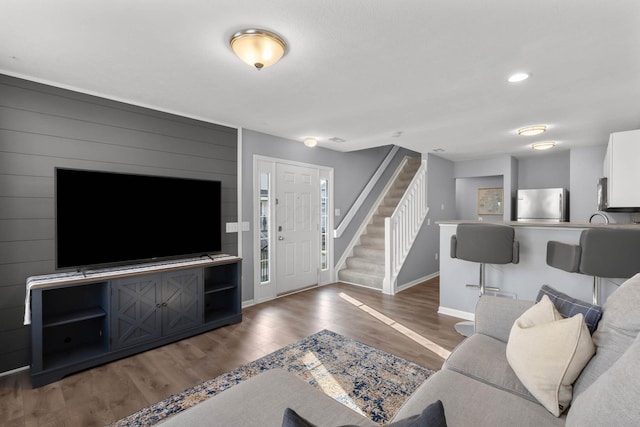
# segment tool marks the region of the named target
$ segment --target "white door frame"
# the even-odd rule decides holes
[[[328,181],[327,218],[328,256],[327,260],[328,268],[319,272],[318,285],[320,286],[335,282],[334,255],[334,239],[333,235],[334,223],[333,207],[334,201],[333,168],[319,165],[259,155],[253,155],[253,235],[254,304],[276,298],[277,289],[274,280],[276,276],[275,247],[276,232],[270,232],[269,247],[271,247],[269,263],[271,270],[269,282],[261,283],[260,270],[260,236],[259,217],[260,213],[258,200],[260,195],[260,175],[265,172],[270,173],[271,181],[270,196],[275,197],[275,181],[276,163],[313,168],[318,169],[320,180],[326,179]],[[270,224],[270,230],[275,230],[275,203],[271,203],[269,216]]]

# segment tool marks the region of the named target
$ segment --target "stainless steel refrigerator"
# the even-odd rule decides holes
[[[569,220],[568,204],[568,191],[563,188],[546,188],[542,189],[522,189],[517,192],[517,221],[540,222],[564,222]]]

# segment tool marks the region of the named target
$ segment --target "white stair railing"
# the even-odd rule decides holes
[[[427,200],[427,163],[424,159],[419,168],[391,217],[385,218],[385,275],[383,283],[383,293],[391,295],[395,294],[397,285],[397,276],[428,213]]]

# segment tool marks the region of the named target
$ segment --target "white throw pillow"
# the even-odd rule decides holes
[[[595,352],[595,347],[581,313],[564,320],[546,294],[542,300],[524,313],[514,324],[511,330],[506,350],[508,362],[522,383],[537,400],[549,411],[557,417],[569,406],[572,398],[572,385]]]

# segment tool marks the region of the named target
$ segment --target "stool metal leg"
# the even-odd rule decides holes
[[[466,337],[473,335],[475,331],[475,322],[471,321],[463,321],[455,324],[455,330],[460,334]],[[477,285],[467,284],[466,287],[471,288],[479,288],[479,295],[480,297],[484,294],[485,290],[485,264],[480,262],[479,269],[479,284]]]
[[[486,291],[499,292],[501,288],[494,287],[490,287],[486,286],[485,281],[485,275],[486,263],[480,263],[479,268],[479,284],[477,285],[467,284],[466,287],[472,288],[479,288],[479,297],[482,297]],[[455,328],[457,332],[466,337],[473,335],[475,331],[475,322],[471,321],[463,321],[465,322],[460,322],[455,325]]]

